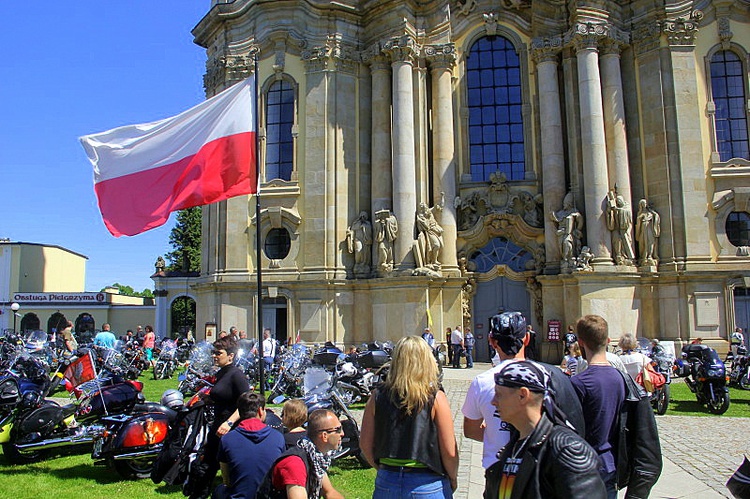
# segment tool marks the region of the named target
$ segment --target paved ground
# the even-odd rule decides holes
[[[657,417],[665,469],[650,496],[655,499],[703,499],[732,497],[724,485],[729,477],[740,464],[744,454],[750,455],[750,442],[745,435],[750,425],[750,418],[700,417],[676,416],[668,415]],[[461,409],[469,383],[479,373],[489,368],[489,364],[477,363],[473,369],[445,369],[444,386],[453,411],[456,434],[461,462],[458,475],[459,487],[455,499],[474,499],[482,497],[484,485],[484,474],[481,466],[482,444],[463,437]]]

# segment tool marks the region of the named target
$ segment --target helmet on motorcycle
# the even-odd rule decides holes
[[[353,377],[357,375],[357,370],[354,365],[350,362],[345,362],[340,365],[340,375],[344,377]]]
[[[737,349],[737,354],[740,355],[747,355],[747,349],[744,345],[740,345]]]
[[[168,407],[173,410],[177,410],[181,409],[184,405],[183,394],[179,390],[175,389],[167,389],[163,394],[160,400],[160,404]]]

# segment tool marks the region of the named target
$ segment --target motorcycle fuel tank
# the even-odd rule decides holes
[[[106,414],[116,414],[129,412],[138,400],[139,391],[133,385],[128,382],[123,382],[101,388],[101,392],[95,392],[88,397],[81,403],[77,412],[77,419],[80,421],[92,418],[97,418]]]

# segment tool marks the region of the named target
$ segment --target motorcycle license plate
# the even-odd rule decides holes
[[[92,457],[97,458],[101,455],[102,450],[103,446],[103,438],[99,438],[94,441],[94,443],[92,453]]]

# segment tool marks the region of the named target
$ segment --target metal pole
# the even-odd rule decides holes
[[[259,150],[259,146],[258,87],[258,50],[253,54],[254,70],[254,92],[255,102],[254,117],[256,138],[255,149],[256,193],[256,261],[257,283],[257,321],[259,353],[260,361],[258,362],[260,383],[260,395],[265,398],[265,374],[263,352],[263,329],[262,306],[262,282],[261,259],[261,218],[260,185]]]

